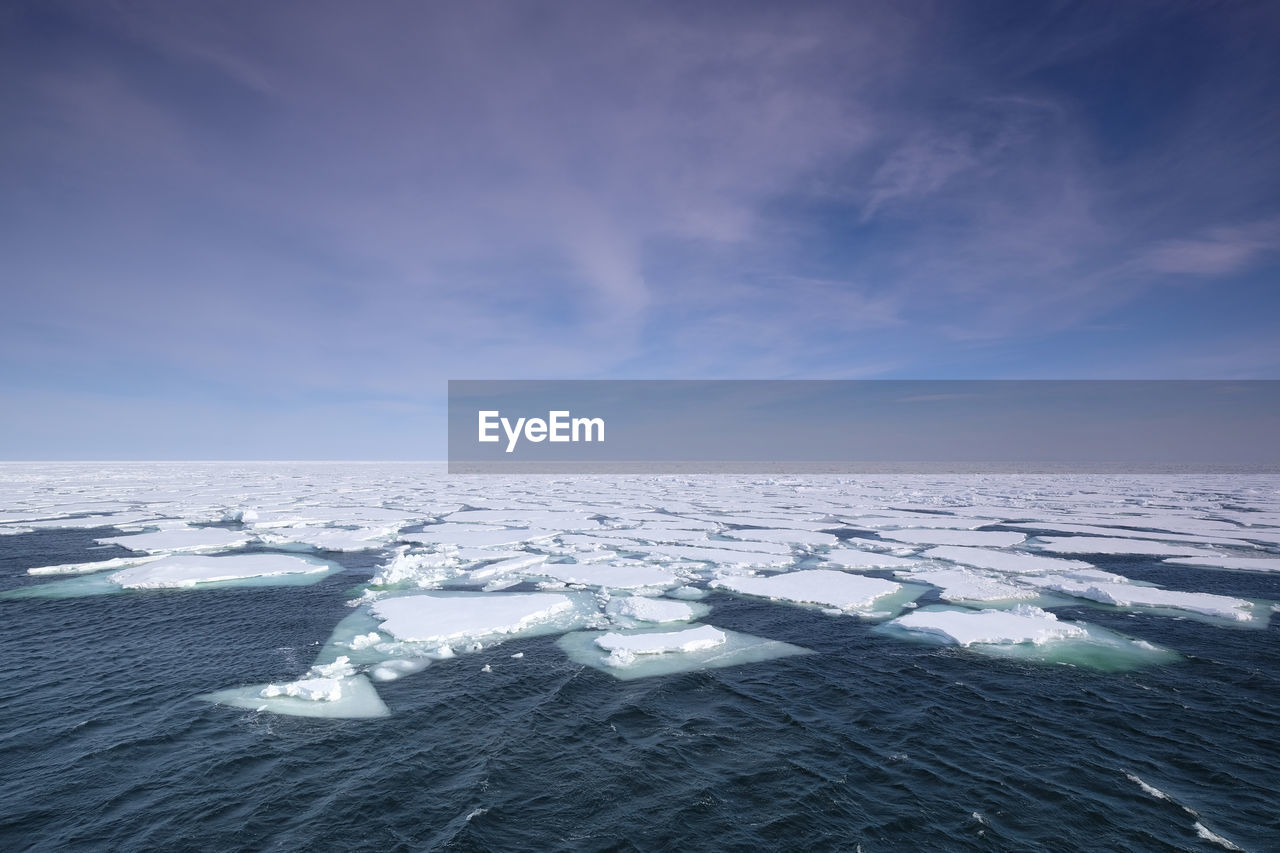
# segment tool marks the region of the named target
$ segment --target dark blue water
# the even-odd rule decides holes
[[[889,640],[856,621],[808,610],[711,595],[713,625],[811,647],[813,656],[626,683],[568,662],[549,637],[514,641],[378,688],[394,716],[374,721],[307,720],[209,705],[194,697],[214,689],[298,677],[344,614],[350,589],[368,577],[373,558],[358,557],[315,586],[137,593],[73,599],[0,600],[0,850],[939,850],[1224,850],[1195,834],[1196,820],[1248,851],[1280,851],[1280,628],[1249,630],[1085,606],[1056,611],[1173,648],[1186,656],[1179,664],[1119,674],[986,658],[962,650]],[[1100,567],[1174,587],[1280,600],[1280,577],[1174,568],[1144,559],[1097,557]],[[26,585],[26,567],[113,554],[86,548],[102,531],[47,531],[0,538],[0,585]],[[1153,797],[1125,774],[1133,774],[1171,798]]]

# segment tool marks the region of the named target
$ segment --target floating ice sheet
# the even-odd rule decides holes
[[[983,548],[955,546],[939,546],[924,552],[925,557],[944,560],[974,567],[1009,573],[1031,573],[1062,572],[1095,568],[1090,564],[1082,561],[1051,558],[1020,552],[991,550]]]
[[[606,613],[616,621],[624,623],[656,623],[690,621],[706,615],[710,608],[706,605],[675,600],[637,596],[613,597],[606,606]]]
[[[382,622],[381,629],[401,641],[432,644],[494,641],[505,636],[529,633],[534,630],[567,630],[585,616],[582,598],[556,593],[490,593],[434,592],[381,599],[371,605],[371,613]]]
[[[215,551],[238,547],[249,543],[253,537],[245,533],[221,528],[202,528],[181,527],[172,529],[115,537],[100,538],[96,541],[101,544],[115,544],[132,551],[150,553],[169,553]]]
[[[1094,537],[1077,536],[1073,537],[1045,537],[1038,546],[1042,550],[1057,553],[1080,554],[1117,554],[1150,555],[1154,556],[1212,554],[1211,552],[1189,546],[1146,540],[1109,537]]]
[[[117,572],[99,572],[0,592],[0,598],[70,598],[141,590],[211,588],[243,586],[297,586],[313,584],[341,568],[335,564],[318,558],[279,554],[236,554],[221,556],[182,554],[141,562]]]
[[[727,638],[723,632],[709,625],[702,625],[675,631],[635,633],[622,633],[610,632],[595,637],[595,644],[608,653],[605,663],[610,666],[626,666],[632,664],[640,656],[674,653],[687,653],[711,649],[724,644]]]
[[[967,601],[982,602],[1024,600],[1038,597],[1040,593],[1025,586],[1008,582],[1007,576],[957,567],[895,572],[896,576],[902,579],[926,583],[939,588],[942,599],[956,602]]]
[[[34,576],[80,574],[119,569],[140,565],[164,559],[164,555],[153,555],[151,556],[124,557],[92,562],[76,563],[37,567],[28,569],[27,573]]]
[[[571,660],[607,673],[616,679],[627,680],[741,665],[809,653],[808,649],[785,643],[709,626],[702,626],[716,632],[724,640],[708,647],[637,655],[626,664],[598,644],[598,638],[609,635],[596,632],[578,632],[567,634],[557,640],[557,644]],[[625,636],[643,638],[646,632],[630,632]],[[654,641],[659,645],[669,645],[670,638]],[[648,633],[671,634],[667,630]],[[632,642],[643,644],[642,638]],[[610,631],[613,636],[624,636]]]
[[[1253,558],[1206,554],[1201,556],[1187,557],[1177,557],[1165,559],[1165,563],[1226,569],[1231,570],[1258,572],[1280,572],[1280,557]]]
[[[202,695],[198,698],[216,704],[293,716],[345,719],[366,719],[390,716],[390,711],[368,679],[361,674],[338,678],[305,678],[298,681],[279,684],[260,684],[222,690]]]
[[[126,589],[186,588],[211,583],[289,577],[296,579],[306,575],[313,582],[334,570],[333,564],[290,555],[276,554],[241,554],[217,557],[190,555],[174,556],[124,569],[109,576],[111,581]]]
[[[461,525],[448,525],[448,530],[441,530],[445,525],[427,527],[419,533],[402,534],[398,537],[403,541],[434,545],[446,548],[487,548],[519,545],[523,543],[534,542],[551,539],[557,535],[557,531],[521,529],[486,529],[460,530]]]
[[[835,570],[813,569],[762,577],[731,576],[716,578],[710,586],[745,595],[792,603],[817,605],[844,611],[860,610],[865,611],[881,605],[882,601],[904,591],[903,585],[884,579],[849,574]],[[913,589],[911,599],[920,593],[921,589]],[[899,609],[906,601],[896,602]]]
[[[1020,605],[1010,610],[985,609],[980,611],[931,607],[919,609],[893,620],[891,624],[904,630],[920,633],[962,646],[977,644],[996,644],[1043,643],[1047,641],[1087,637],[1085,629],[1072,623],[1059,621],[1054,614],[1031,605]]]
[[[664,567],[636,561],[607,564],[592,563],[588,564],[571,564],[567,563],[543,564],[528,572],[566,583],[572,583],[606,589],[670,588],[681,584],[683,579]]]
[[[1264,628],[1268,618],[1265,609],[1257,607],[1249,600],[1215,594],[1178,591],[1134,583],[1098,582],[1058,576],[1027,578],[1024,582],[1076,597],[1120,607],[1137,607],[1150,608],[1160,611],[1181,611]]]
[[[1049,664],[1080,666],[1107,672],[1125,671],[1139,667],[1169,663],[1180,659],[1173,651],[1090,624],[1058,621],[1051,613],[1021,604],[1021,611],[984,610],[979,611],[939,606],[925,607],[873,629],[885,635],[934,643],[958,645],[983,655]]]
[[[844,548],[832,550],[820,556],[824,562],[846,568],[857,569],[899,568],[919,565],[920,561],[878,552]]]
[[[882,530],[878,533],[881,538],[915,544],[999,547],[1006,547],[1018,544],[1025,540],[1025,534],[1013,532],[970,530],[938,529],[923,529]]]

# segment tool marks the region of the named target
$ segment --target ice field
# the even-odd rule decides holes
[[[772,713],[796,713],[819,731],[833,710],[764,687],[844,673],[857,694],[859,679],[913,689],[910,666],[948,671],[956,689],[1000,679],[1005,690],[1073,696],[1071,684],[1154,691],[1194,670],[1232,713],[1247,713],[1251,727],[1280,722],[1275,695],[1262,695],[1280,667],[1273,620],[1280,597],[1280,476],[1165,475],[875,475],[862,477],[447,476],[441,466],[411,464],[8,464],[0,466],[0,553],[7,567],[0,601],[9,624],[74,612],[87,638],[119,615],[161,608],[169,614],[150,642],[182,649],[202,726],[232,725],[247,712],[255,727],[322,717],[309,725],[385,727],[419,721],[432,702],[411,697],[497,695],[509,681],[562,685],[584,677],[605,706],[662,686],[731,678]],[[1153,837],[1172,845],[1267,849],[1263,803],[1274,803],[1280,759],[1259,728],[1240,733],[1251,749],[1240,778],[1270,774],[1269,788],[1224,810],[1217,825],[1210,804],[1229,800],[1231,785],[1181,778],[1189,797],[1204,796],[1205,808],[1171,821]],[[286,666],[231,666],[245,652],[235,637],[266,635],[301,619],[321,633],[291,650]],[[242,651],[229,655],[183,634],[215,609],[229,621],[214,636]],[[1100,758],[1106,771],[1162,778],[1151,757]],[[698,724],[732,726],[744,711],[728,699],[714,699]],[[1235,653],[1207,649],[1250,649],[1255,675],[1240,672]],[[59,667],[57,645],[50,639],[38,667]],[[1188,739],[1190,722],[1161,722]]]

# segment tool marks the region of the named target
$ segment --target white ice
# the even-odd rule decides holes
[[[1243,599],[1208,593],[1184,592],[1131,583],[1109,582],[1093,582],[1057,576],[1049,576],[1038,578],[1028,578],[1025,582],[1072,596],[1123,607],[1137,606],[1181,610],[1227,620],[1247,623],[1255,620],[1252,602]]]
[[[934,559],[941,559],[974,567],[1009,573],[1029,573],[1064,572],[1094,568],[1091,564],[1081,561],[1044,557],[1021,552],[988,550],[983,548],[954,546],[941,546],[927,550],[923,556]]]
[[[1078,536],[1074,537],[1045,537],[1038,546],[1042,550],[1056,553],[1079,554],[1124,554],[1162,556],[1170,555],[1175,556],[1205,554],[1214,553],[1193,547],[1162,542],[1108,537],[1091,537]]]
[[[894,575],[904,580],[928,583],[940,589],[940,597],[948,601],[997,601],[1036,598],[1040,594],[1037,590],[1009,582],[1006,577],[972,570],[961,567],[897,571]]]
[[[601,635],[595,639],[596,645],[610,653],[607,663],[613,666],[623,666],[633,663],[637,656],[660,654],[672,652],[690,652],[713,648],[726,643],[726,634],[708,624],[677,631],[624,634],[612,632]]]
[[[561,582],[579,584],[607,589],[665,588],[677,586],[682,582],[681,578],[664,567],[637,561],[606,564],[592,563],[588,564],[544,563],[528,572],[555,579]]]
[[[1025,534],[1011,532],[970,530],[936,529],[880,530],[879,534],[880,538],[915,544],[980,546],[993,547],[1006,547],[1018,544],[1025,540]]]
[[[942,638],[962,646],[977,644],[1010,644],[1029,643],[1040,644],[1055,640],[1087,637],[1085,629],[1074,624],[1059,621],[1054,614],[1030,605],[1020,605],[1010,610],[989,609],[978,611],[923,609],[911,612],[892,621],[889,625],[915,632]]]
[[[675,600],[637,596],[613,597],[606,605],[605,612],[610,616],[616,618],[621,617],[639,622],[659,623],[667,622],[690,621],[705,614],[708,609],[705,605],[696,604]]]
[[[280,554],[243,554],[224,556],[178,555],[124,569],[109,576],[110,581],[126,589],[186,588],[209,583],[243,580],[251,578],[279,578],[283,576],[322,575],[333,570],[332,564],[310,561],[304,558]]]
[[[372,614],[382,621],[382,629],[402,641],[425,643],[444,643],[517,633],[541,622],[546,622],[573,611],[576,602],[566,595],[550,593],[498,593],[469,595],[461,593],[424,593],[378,600],[371,605]]]
[[[225,550],[241,546],[250,542],[252,537],[246,533],[220,528],[201,528],[182,527],[166,530],[115,537],[109,537],[96,540],[99,544],[114,544],[136,552],[159,553],[203,552]]]
[[[867,608],[880,598],[901,591],[901,585],[884,579],[854,575],[835,570],[814,569],[764,577],[731,576],[718,578],[710,582],[712,586],[743,594],[790,602],[814,604],[845,610]]]
[[[1168,558],[1163,562],[1173,564],[1210,567],[1233,570],[1265,572],[1280,572],[1280,557],[1256,558],[1246,558],[1221,555],[1206,554],[1201,556]]]
[[[851,549],[846,548],[833,550],[820,555],[824,562],[847,568],[858,569],[894,568],[907,567],[918,565],[919,560],[905,558],[879,552]]]

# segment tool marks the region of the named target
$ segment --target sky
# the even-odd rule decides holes
[[[447,379],[1239,379],[1280,378],[1280,5],[1264,2],[573,2],[76,2],[9,0],[0,16],[0,459],[439,459],[444,457]]]

